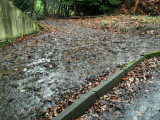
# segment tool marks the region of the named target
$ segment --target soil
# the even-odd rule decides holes
[[[131,62],[131,61],[142,53],[147,52],[155,51],[160,49],[160,27],[159,23],[156,24],[152,23],[148,24],[144,23],[139,24],[144,26],[138,30],[131,26],[127,31],[117,28],[110,30],[110,28],[102,25],[104,18],[95,18],[93,19],[76,20],[60,19],[51,19],[40,21],[41,24],[50,28],[51,32],[14,43],[4,49],[0,48],[0,119],[10,119],[14,120],[21,119],[25,120],[40,119],[44,118],[48,115],[55,116],[81,96],[83,94],[94,87],[110,75],[127,63]],[[122,15],[120,19],[116,20],[124,21]],[[56,110],[49,113],[50,110],[56,108]],[[77,93],[76,97],[73,97],[73,93]],[[89,85],[86,90],[85,86],[89,84]],[[98,20],[102,22],[94,22]]]

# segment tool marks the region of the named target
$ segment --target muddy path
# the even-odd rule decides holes
[[[38,119],[43,118],[44,114],[43,113],[49,108],[53,108],[62,101],[61,99],[64,94],[77,92],[81,88],[91,80],[91,78],[101,77],[104,73],[110,75],[120,66],[131,61],[140,54],[145,52],[159,50],[160,48],[160,39],[157,35],[157,33],[160,33],[160,27],[157,25],[150,25],[151,30],[154,30],[156,34],[148,34],[142,35],[131,33],[127,34],[123,33],[119,33],[112,31],[106,31],[102,29],[96,29],[85,25],[80,22],[76,22],[69,20],[61,19],[63,20],[50,20],[40,21],[41,24],[46,24],[52,26],[56,26],[57,30],[49,33],[31,38],[21,42],[18,42],[4,49],[0,49],[0,119],[11,119],[15,120],[20,119],[26,120],[31,119]]]

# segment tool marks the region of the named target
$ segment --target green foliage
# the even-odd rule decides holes
[[[3,42],[0,41],[0,48],[4,48],[3,49],[8,46],[8,45],[12,43],[12,41],[13,40],[9,39]]]
[[[0,42],[0,48],[5,48],[7,46],[6,42]]]
[[[12,43],[12,40],[8,40],[8,43]]]
[[[119,0],[76,0],[77,2],[77,15],[92,15],[103,14],[107,12],[107,10],[111,9],[110,8],[111,5],[112,7],[115,6],[119,5],[122,2]],[[73,8],[75,7],[73,7],[74,5],[73,0],[72,1],[72,3],[70,0],[68,4],[68,2],[62,2],[63,0],[61,1],[62,3],[61,4],[69,5],[70,9],[70,10],[74,11]]]
[[[148,20],[152,20],[152,17],[147,15],[146,18]]]
[[[73,5],[74,2],[72,1],[64,1],[58,4],[70,6]]]
[[[32,0],[11,0],[14,5],[23,11],[25,11],[29,9],[31,9],[32,4]]]
[[[76,0],[77,11],[77,15],[94,15],[103,14],[107,13],[107,10],[111,9],[109,8],[114,6],[116,6],[115,7],[121,3],[121,1],[119,0]],[[74,13],[74,0],[46,0],[47,4],[47,10],[49,15],[52,15],[62,17],[72,16]],[[37,17],[42,18],[39,16],[44,16],[43,13],[44,15],[43,7],[44,9],[42,0],[11,0],[15,6],[16,6],[22,10],[22,11],[26,11],[31,13],[32,9],[33,1],[34,3],[34,8],[35,10],[33,14],[32,14],[34,18]]]
[[[118,0],[108,0],[111,5],[118,5],[123,1]]]
[[[160,19],[160,16],[152,17],[148,15],[140,15],[136,16],[132,16],[130,19],[130,20],[137,21],[141,23],[147,23],[145,24],[155,23],[159,23]]]
[[[35,2],[35,8],[36,14],[37,12],[39,16],[43,15],[43,7],[42,2],[38,0],[38,1]]]
[[[101,5],[99,9],[100,11],[104,12],[108,10],[110,8],[104,5]]]
[[[105,20],[102,24],[103,29],[107,24],[107,21]]]

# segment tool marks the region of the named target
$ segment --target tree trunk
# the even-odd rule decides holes
[[[135,13],[138,7],[139,1],[140,0],[135,0],[134,5],[135,6],[131,9],[130,13],[133,15],[135,15]]]
[[[35,0],[33,0],[32,6],[31,15],[33,18],[33,14],[35,10],[34,6],[35,8]]]
[[[42,0],[44,6],[43,10],[44,14],[44,17],[47,17],[48,16],[47,7],[46,0]]]

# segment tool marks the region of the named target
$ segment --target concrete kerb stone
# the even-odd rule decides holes
[[[124,70],[120,70],[114,74],[106,80],[100,84],[100,85],[96,87],[92,90],[90,91],[96,92],[96,93],[98,97],[99,98],[104,95],[109,91],[120,82],[122,78],[125,74],[125,71]]]
[[[160,56],[160,51],[155,51],[157,52],[147,53],[140,55],[143,56],[148,59],[153,57],[157,57]]]
[[[145,57],[144,56],[140,56],[134,60],[122,68],[122,70],[126,71],[125,72],[125,76],[126,75],[135,68],[136,68],[138,63],[139,65],[143,60],[144,62]]]
[[[94,104],[97,99],[99,99],[96,95],[96,93],[91,91],[87,93],[78,100],[74,103],[76,104],[72,104],[74,105],[72,106],[74,110],[73,115],[73,119],[75,119],[84,114],[86,110],[87,110]]]
[[[57,116],[53,119],[55,120],[72,120],[73,116],[72,118],[73,112],[73,110],[71,106],[68,107],[62,112]]]
[[[120,82],[122,77],[125,75],[125,71],[124,70],[120,70],[117,72],[108,79],[106,80],[98,86],[84,95],[79,99],[76,101],[70,106],[56,117],[55,116],[54,120],[70,120],[75,119],[84,114],[87,109],[88,111],[88,108],[92,106],[94,102],[100,98],[100,97],[104,95],[116,85]]]
[[[55,116],[54,120],[71,120],[75,119],[84,114],[87,109],[88,111],[88,108],[92,106],[94,102],[99,98],[97,97],[95,92],[90,91],[84,95],[79,99],[72,104],[72,105],[67,108],[61,113],[56,117]]]

